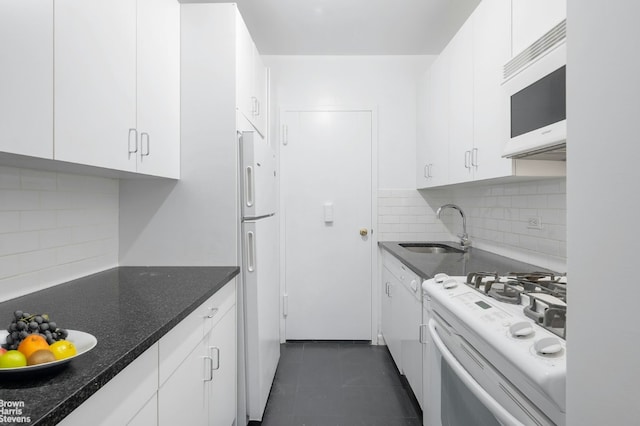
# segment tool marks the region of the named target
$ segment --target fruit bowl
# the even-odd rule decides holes
[[[75,330],[67,330],[68,332],[67,340],[71,341],[75,345],[77,352],[76,354],[67,358],[46,363],[28,366],[11,368],[0,368],[0,375],[28,372],[39,370],[47,369],[65,364],[78,357],[92,350],[97,345],[97,339],[91,334]],[[5,329],[0,332],[0,344],[4,344],[8,333]]]

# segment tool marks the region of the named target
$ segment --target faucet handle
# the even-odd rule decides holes
[[[471,246],[471,241],[469,238],[468,234],[464,233],[462,234],[458,234],[458,236],[460,239],[460,243],[463,249],[464,249]]]

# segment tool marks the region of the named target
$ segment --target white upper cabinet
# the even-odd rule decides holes
[[[473,73],[473,109],[474,147],[472,153],[474,179],[486,179],[511,175],[513,161],[502,157],[503,144],[507,136],[507,131],[504,93],[501,87],[502,79],[502,67],[510,58],[510,36],[511,27],[509,2],[502,0],[483,0],[477,8],[474,14],[473,49],[474,54]]]
[[[542,36],[559,23],[566,18],[566,0],[512,0],[512,20],[513,26],[512,37],[512,56],[515,56]]]
[[[128,0],[117,0],[106,2],[98,0],[56,0],[55,4],[55,152],[54,157],[59,160],[128,171],[136,171],[136,161],[134,150],[137,142],[136,125],[136,3]]]
[[[267,91],[267,72],[258,51],[240,14],[236,13],[236,43],[237,97],[237,109],[262,137],[266,136]]]
[[[511,56],[512,11],[510,2],[502,0],[483,0],[432,65],[429,72],[428,83],[419,85],[418,101],[417,186],[421,188],[512,176],[562,176],[566,174],[566,163],[557,161],[517,160],[502,158],[502,150],[507,137],[506,100],[502,85],[502,68]]]
[[[449,97],[449,55],[444,52],[435,61],[419,82],[417,111],[418,115],[417,142],[417,188],[423,188],[447,184],[449,177],[449,123],[448,119]]]
[[[473,92],[474,82],[473,65],[474,61],[473,42],[473,19],[469,18],[447,46],[448,55],[450,56],[449,77],[448,85],[449,89],[449,183],[455,183],[473,180],[474,129],[473,124]]]
[[[137,61],[137,124],[139,147],[137,158],[137,172],[147,174],[178,178],[180,170],[180,41],[180,4],[175,0],[138,0]]]
[[[54,159],[120,170],[178,178],[179,170],[179,4],[174,0],[132,2],[128,0],[117,0],[106,2],[95,0],[57,0],[55,4],[55,106]]]
[[[0,151],[24,155],[51,159],[53,155],[53,2],[49,0],[0,0]]]

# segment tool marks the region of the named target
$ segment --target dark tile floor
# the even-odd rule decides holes
[[[281,346],[281,357],[261,426],[422,426],[420,410],[411,391],[407,389],[392,360],[386,346],[376,346],[360,342],[289,342]]]

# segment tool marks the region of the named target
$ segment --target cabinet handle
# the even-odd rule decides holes
[[[258,101],[256,97],[252,96],[251,98],[252,106],[252,110],[251,112],[253,116],[255,116],[257,115],[258,107]]]
[[[209,319],[214,317],[217,313],[219,309],[217,308],[213,308],[211,307],[209,308],[210,312],[209,314],[204,316],[204,318],[209,318]]]
[[[247,270],[252,273],[255,269],[255,237],[253,232],[249,231],[247,234]]]
[[[419,327],[419,343],[424,344],[426,344],[427,343],[425,338],[426,332],[425,334],[427,325],[425,324],[420,324]]]
[[[261,110],[261,104],[259,100],[259,99],[256,98],[256,116],[260,116]]]
[[[431,170],[433,165],[431,162],[428,166],[428,177],[431,178],[433,177],[431,173]]]
[[[136,153],[138,150],[138,138],[137,129],[133,128],[129,128],[128,139],[128,149],[129,157],[130,159],[131,154]],[[132,150],[132,137],[131,139],[132,133],[134,137],[133,139],[134,145],[133,143],[134,148]]]
[[[215,357],[216,359],[216,365],[217,366],[213,367],[213,360],[212,363],[212,371],[215,370],[219,370],[220,366],[220,351],[219,347],[214,346],[210,346],[209,348],[211,351],[215,351],[216,355]],[[213,358],[213,354],[212,352],[212,356]]]
[[[467,150],[466,152],[465,150],[465,158],[464,162],[465,168],[470,169],[470,164],[469,166],[470,161],[470,157],[471,151]]]
[[[391,284],[392,283],[388,282],[386,284],[386,294],[389,296],[387,297],[392,297],[391,290]]]
[[[145,156],[149,156],[150,150],[150,137],[149,133],[143,131],[140,135],[141,155],[141,159]],[[145,144],[144,142],[146,138],[146,153],[145,150]]]
[[[247,207],[252,207],[254,202],[253,191],[254,183],[254,179],[253,170],[251,166],[247,166],[245,172],[245,195],[246,203],[245,201]]]
[[[427,164],[425,164],[424,169],[424,176],[425,178],[429,178],[429,171],[428,173],[429,165]]]
[[[213,361],[212,357],[208,356],[207,356],[202,357],[206,360],[208,360],[209,367],[209,377],[207,378],[205,378],[202,380],[206,382],[214,380],[213,379]]]
[[[472,151],[471,163],[473,167],[478,167],[478,148],[473,148]]]

